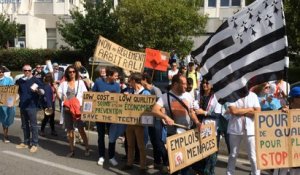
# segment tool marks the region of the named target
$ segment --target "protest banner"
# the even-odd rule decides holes
[[[101,122],[116,123],[120,123],[134,125],[144,124],[145,125],[153,125],[153,117],[151,114],[152,107],[156,101],[156,96],[148,95],[123,94],[111,93],[89,92],[84,92],[83,101],[83,108],[82,112],[81,119],[85,121]]]
[[[290,110],[288,114],[280,111],[270,111],[260,112],[255,114],[255,126],[256,148],[256,153],[258,169],[269,169],[291,167],[300,166],[300,137],[300,110]]]
[[[145,53],[139,52],[131,51],[99,35],[99,39],[94,54],[94,61],[97,62],[103,60],[113,64],[114,65],[122,68],[128,71],[139,72],[143,72],[145,59]]]
[[[170,54],[166,52],[163,52],[161,51],[148,48],[146,48],[146,56],[145,67],[150,68],[156,70],[163,71],[166,72],[169,64],[169,60]]]
[[[18,86],[0,86],[0,106],[12,106],[16,105],[16,98],[18,94]]]
[[[215,124],[206,124],[202,126],[199,136],[199,130],[197,129],[187,131],[183,133],[174,135],[167,138],[166,144],[168,153],[170,173],[171,174],[200,160],[203,159],[217,151],[217,144],[215,128]]]

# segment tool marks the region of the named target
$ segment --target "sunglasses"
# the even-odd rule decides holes
[[[36,67],[37,69],[42,67]]]
[[[270,86],[266,86],[266,87],[263,88],[265,89],[270,89]]]
[[[22,70],[25,72],[30,72],[32,70]]]
[[[75,73],[75,71],[68,71],[69,75],[71,73]]]

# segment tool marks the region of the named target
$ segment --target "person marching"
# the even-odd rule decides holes
[[[77,127],[80,134],[83,140],[86,149],[85,152],[85,156],[89,156],[90,152],[89,154],[90,149],[89,149],[87,136],[84,129],[84,122],[79,118],[75,118],[75,117],[72,113],[72,111],[78,112],[79,109],[82,104],[83,92],[87,91],[86,87],[84,83],[79,77],[79,73],[77,69],[73,66],[68,66],[65,72],[65,81],[61,83],[59,87],[58,88],[58,94],[59,98],[63,101],[63,107],[62,111],[64,120],[65,127],[67,130],[67,134],[70,148],[70,152],[65,156],[69,157],[73,157],[75,155],[74,144],[74,124],[76,128]]]
[[[152,110],[154,116],[161,118],[168,126],[167,131],[169,136],[174,134],[179,133],[185,132],[186,129],[190,129],[193,121],[198,129],[200,129],[201,125],[193,109],[193,99],[190,94],[186,91],[187,85],[187,81],[185,75],[178,74],[173,76],[172,80],[171,89],[169,92],[162,95],[153,107]],[[182,175],[189,175],[189,167],[184,168],[180,171]],[[182,125],[186,128],[185,129],[179,127],[174,127],[174,123]],[[167,156],[167,152],[166,148],[162,148],[163,155]],[[163,113],[164,108],[167,114]],[[165,142],[165,137],[164,140]]]
[[[0,106],[0,123],[2,123],[3,131],[4,139],[3,137],[3,142],[5,143],[9,143],[10,141],[8,138],[8,129],[10,125],[14,122],[15,113],[15,109],[16,110],[14,106]],[[14,85],[13,80],[9,77],[4,76],[5,69],[3,68],[5,67],[0,66],[0,86],[10,86]]]

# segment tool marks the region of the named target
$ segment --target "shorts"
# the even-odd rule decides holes
[[[81,120],[78,120],[74,121],[72,115],[69,111],[70,110],[66,110],[65,108],[63,108],[64,116],[64,121],[65,129],[67,129],[67,131],[74,130],[76,128],[80,129],[85,127],[85,123]]]

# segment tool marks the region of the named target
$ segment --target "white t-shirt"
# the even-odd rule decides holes
[[[176,124],[180,124],[190,128],[192,124],[191,121],[190,116],[189,116],[187,111],[175,98],[170,95],[170,101],[171,109],[173,113],[173,117],[172,115],[171,117],[170,108],[168,104],[167,92],[160,97],[156,103],[158,105],[165,108],[167,114],[170,118],[174,118],[173,119]],[[188,92],[183,93],[182,95],[178,96],[173,93],[175,92],[170,91],[170,93],[174,94],[178,98],[183,101],[182,102],[186,104],[186,105],[190,110],[193,106],[193,102],[192,97]],[[168,133],[174,134],[177,133],[175,127],[168,127]]]
[[[244,117],[240,116],[238,116],[230,115],[227,132],[228,134],[239,135],[243,135],[245,131],[247,135],[255,135],[254,128],[254,118],[245,116]],[[259,108],[260,106],[258,98],[256,94],[252,92],[249,92],[248,96],[245,97],[240,99],[233,103],[228,103],[228,106],[234,106],[238,108],[248,108],[252,107]],[[245,124],[243,127],[243,123],[245,122]],[[245,125],[245,129],[244,127]]]
[[[168,71],[168,76],[174,77],[173,76],[179,73],[177,72],[180,70],[176,69],[174,72],[172,69]],[[171,84],[171,80],[169,80],[169,84]]]

